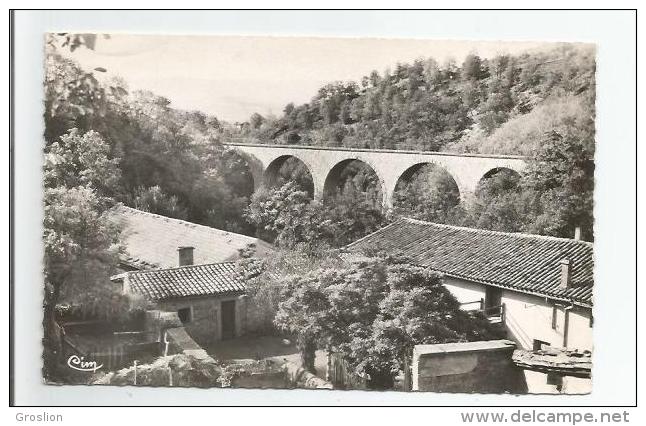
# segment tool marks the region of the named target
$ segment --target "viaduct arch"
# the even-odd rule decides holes
[[[383,205],[387,208],[392,206],[392,199],[397,183],[423,164],[433,164],[441,167],[451,175],[458,187],[462,202],[471,200],[480,180],[503,168],[510,169],[520,174],[526,168],[526,158],[522,156],[475,154],[457,154],[453,153],[391,150],[374,150],[331,147],[227,143],[223,145],[238,151],[248,162],[254,181],[254,190],[274,179],[274,173],[287,158],[292,157],[296,158],[305,164],[309,170],[314,184],[314,199],[322,199],[326,189],[326,182],[334,181],[341,165],[352,160],[359,160],[369,165],[376,173],[380,181],[383,198]]]

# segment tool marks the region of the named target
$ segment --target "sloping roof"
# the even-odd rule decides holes
[[[127,254],[122,260],[125,264],[139,269],[166,268],[178,266],[178,256],[177,249],[181,246],[194,246],[194,264],[207,264],[235,260],[239,258],[239,250],[247,248],[251,245],[255,245],[255,257],[265,257],[273,251],[273,246],[259,239],[185,221],[147,212],[124,206],[118,206],[112,210],[112,218],[123,225],[122,240],[126,248]]]
[[[587,306],[592,306],[593,280],[593,244],[584,241],[518,233],[509,233],[431,223],[407,218],[403,218],[347,246],[348,252],[370,255],[380,251],[405,257],[415,264],[427,267],[453,277],[515,290]],[[569,259],[571,267],[571,287],[560,288],[560,263],[561,259]]]
[[[124,274],[124,285],[131,291],[138,293],[151,300],[161,300],[186,297],[237,294],[244,293],[246,289],[241,279],[240,272],[234,262],[224,262],[211,264],[186,266],[174,268],[131,272]]]

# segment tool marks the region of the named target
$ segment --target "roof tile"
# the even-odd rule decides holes
[[[416,264],[429,267],[450,276],[572,302],[586,306],[592,306],[593,282],[593,247],[591,243],[577,240],[518,233],[511,233],[453,226],[403,218],[347,246],[349,252],[360,253],[382,251],[406,257]],[[560,288],[560,262],[563,258],[571,261],[571,287]]]
[[[129,272],[124,276],[127,284],[131,290],[153,300],[159,300],[186,297],[234,294],[244,293],[246,289],[234,261],[210,264],[185,266],[176,268]]]

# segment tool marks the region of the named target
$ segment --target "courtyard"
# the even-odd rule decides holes
[[[252,361],[267,360],[290,362],[300,366],[301,364],[300,355],[294,339],[278,336],[244,336],[238,338],[219,341],[206,346],[205,349],[209,355],[219,361],[225,361],[239,363],[247,363]],[[317,350],[315,360],[316,375],[324,380],[327,367],[325,350]]]

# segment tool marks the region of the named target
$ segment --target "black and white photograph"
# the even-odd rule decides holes
[[[326,389],[482,393],[587,393],[592,390],[594,261],[595,45],[569,43],[317,38],[53,33],[44,35],[45,63],[44,233],[45,273],[43,376],[49,384]]]
[[[17,423],[125,424],[247,421],[265,426],[297,424],[492,423],[628,423],[637,404],[638,314],[637,199],[637,23],[635,10],[495,9],[334,10],[43,9],[10,11],[9,256],[9,399]],[[323,408],[354,407],[336,418]],[[313,408],[271,412],[264,407]],[[353,408],[380,407],[365,416]],[[226,410],[242,406],[263,412]],[[424,413],[402,407],[431,407]],[[90,406],[100,411],[71,410]]]

